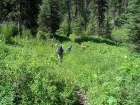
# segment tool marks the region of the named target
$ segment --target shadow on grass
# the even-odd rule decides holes
[[[25,47],[23,45],[18,43],[19,42],[13,41],[9,41],[9,42],[5,44],[14,46]]]
[[[101,43],[105,43],[109,45],[112,45],[117,46],[119,44],[111,40],[99,37],[82,37],[80,38],[76,38],[74,41],[77,43],[81,44],[83,42],[91,41],[92,42]]]
[[[62,43],[63,42],[72,41],[67,37],[57,35],[54,36],[50,38],[55,38],[57,40]]]

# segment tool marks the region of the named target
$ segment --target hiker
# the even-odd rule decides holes
[[[76,48],[78,47],[78,43],[73,47]]]
[[[63,57],[63,49],[62,45],[58,45],[56,52],[58,53],[58,59],[62,59]]]
[[[67,47],[67,52],[69,52],[71,50],[72,46],[73,45]]]
[[[82,42],[81,47],[81,48],[85,49],[86,47]]]

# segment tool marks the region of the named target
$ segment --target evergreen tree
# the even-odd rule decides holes
[[[104,18],[105,18],[104,14],[106,11],[107,4],[106,0],[97,0],[96,2],[97,6],[97,10],[98,22],[98,35],[101,35],[103,31],[102,28],[103,30],[104,24]]]
[[[3,5],[3,1],[1,0],[0,3],[0,24],[2,22],[2,18],[3,12],[2,13]]]
[[[39,7],[41,0],[40,1],[38,0],[26,0],[22,1],[18,1],[18,5],[20,5],[18,7],[19,11],[18,9],[19,13],[19,16],[21,24],[22,25],[30,29],[38,27],[37,26],[37,19],[38,17],[37,16],[39,12]]]
[[[40,8],[40,12],[38,16],[38,18],[39,30],[40,30],[54,34],[55,34],[56,30],[60,27],[59,26],[61,19],[60,19],[61,17],[59,4],[58,0],[43,0],[42,4]]]
[[[140,21],[140,0],[132,0],[134,1],[129,1],[128,11],[127,18],[127,26],[130,31],[129,34],[130,38],[133,43],[136,43],[134,44],[138,47],[136,48],[140,47],[140,23],[139,25]]]
[[[91,0],[88,5],[88,15],[89,13],[88,19],[87,30],[86,30],[89,36],[90,35],[95,35],[96,33],[96,36],[98,32],[96,31],[98,31],[97,28],[98,30],[97,23],[98,20],[97,15],[97,9],[96,0]]]
[[[23,26],[30,29],[38,27],[37,26],[37,17],[39,10],[39,6],[41,2],[41,0],[1,0],[0,3],[0,23],[8,22],[12,21],[17,24],[18,24],[19,31],[21,28],[21,26]]]
[[[68,16],[67,21],[68,25],[67,32],[68,30],[67,35],[68,36],[69,36],[71,32],[71,0],[67,0],[66,2],[67,8],[67,12]]]
[[[15,4],[14,6],[15,0],[0,0],[0,23],[3,23],[7,21],[7,20],[10,21],[15,19],[14,16],[15,18],[16,14],[13,10],[15,9]]]

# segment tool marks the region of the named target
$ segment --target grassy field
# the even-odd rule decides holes
[[[0,85],[0,101],[0,105],[15,105],[19,104],[24,105],[78,105],[81,103],[84,105],[140,105],[140,82],[139,78],[140,74],[140,58],[139,54],[131,51],[125,47],[121,46],[116,46],[112,44],[105,40],[98,38],[91,40],[83,40],[67,41],[60,43],[63,45],[64,51],[64,56],[62,62],[59,61],[57,57],[56,48],[58,47],[55,45],[61,42],[51,39],[47,41],[33,39],[29,39],[16,37],[13,39],[15,43],[12,45],[7,45],[1,42],[0,43]],[[66,52],[66,48],[70,45],[74,46],[70,52]],[[80,46],[82,42],[87,47],[83,50]]]

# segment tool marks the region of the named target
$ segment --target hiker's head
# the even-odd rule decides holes
[[[58,44],[58,46],[63,46],[60,44]]]
[[[62,46],[62,44],[61,43],[57,44]]]

